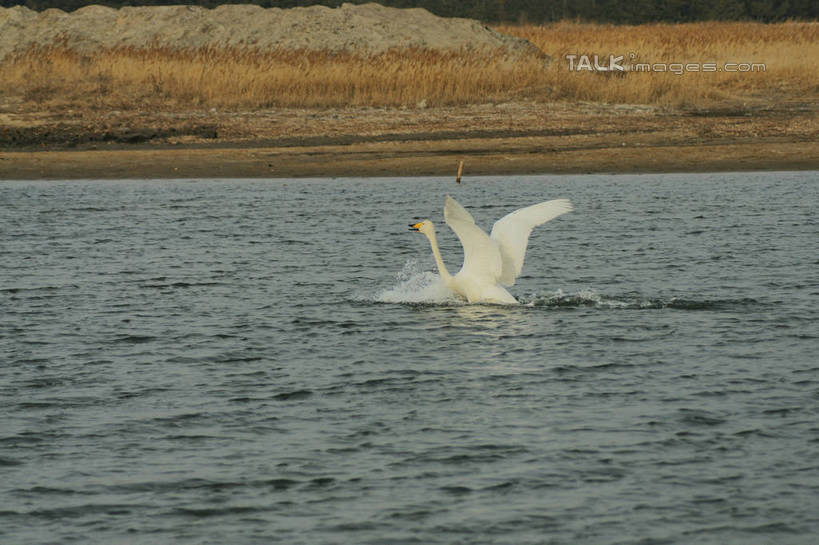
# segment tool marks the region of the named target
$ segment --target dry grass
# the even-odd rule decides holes
[[[161,48],[140,49],[122,48],[101,51],[92,55],[83,55],[63,46],[30,49],[0,66],[0,93],[21,93],[27,102],[73,104],[106,108],[122,108],[140,105],[151,107],[225,107],[262,108],[276,106],[325,107],[352,105],[415,105],[424,100],[429,105],[499,100],[537,85],[542,76],[543,61],[532,57],[511,64],[503,55],[415,50],[391,51],[377,56],[305,51],[264,52],[231,48],[214,48],[180,51]]]
[[[790,22],[770,25],[745,22],[718,22],[621,26],[563,22],[544,26],[505,26],[497,28],[500,32],[525,38],[555,57],[558,63],[549,70],[546,79],[551,98],[560,100],[683,106],[706,106],[718,103],[797,101],[816,101],[819,96],[819,63],[814,62],[819,54],[819,23]],[[716,72],[661,73],[656,71],[617,73],[593,72],[569,72],[568,54],[598,56],[601,65],[606,65],[610,55],[623,56],[624,67],[632,63],[663,64],[678,72],[689,64],[705,65],[711,63],[717,68]],[[765,64],[764,70],[729,72],[721,69],[727,63],[744,63]],[[749,68],[746,64],[731,69]]]
[[[59,44],[28,50],[0,63],[0,95],[21,98],[27,108],[71,107],[109,109],[139,108],[164,109],[303,107],[328,107],[349,105],[396,106],[467,104],[527,98],[553,100],[693,106],[743,102],[816,101],[819,89],[819,23],[756,24],[752,23],[702,23],[678,25],[616,26],[565,22],[542,26],[501,26],[499,31],[526,38],[556,59],[547,69],[542,60],[532,56],[512,61],[502,55],[467,52],[444,53],[425,50],[392,51],[378,56],[299,51],[267,52],[229,48],[177,51],[156,47],[145,49],[117,48],[84,55]],[[663,73],[651,72],[618,74],[569,72],[565,55],[626,55],[636,53],[635,62],[652,63],[765,63],[765,72]]]

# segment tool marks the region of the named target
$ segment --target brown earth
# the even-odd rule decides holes
[[[815,105],[790,104],[772,108],[673,111],[650,107],[552,104],[519,102],[503,104],[437,108],[406,108],[284,109],[250,112],[77,112],[0,114],[0,179],[65,178],[289,177],[453,175],[460,160],[465,160],[465,175],[532,173],[659,172],[819,169],[819,114]]]
[[[205,47],[231,47],[273,50],[354,51],[373,54],[396,48],[420,48],[441,50],[480,49],[507,49],[511,54],[540,52],[526,40],[503,35],[472,19],[438,17],[421,8],[399,9],[372,3],[357,5],[346,3],[337,8],[315,6],[286,9],[227,4],[210,9],[192,5],[125,7],[117,9],[96,5],[87,6],[71,12],[54,9],[37,12],[21,6],[0,9],[0,61],[8,54],[33,45],[45,46],[57,42],[84,53],[104,48],[128,47],[132,48],[163,47],[174,49],[197,49]]]
[[[13,90],[0,98],[0,179],[63,178],[123,178],[450,175],[464,159],[467,176],[479,174],[819,169],[819,102],[781,102],[779,95],[750,102],[744,99],[705,110],[642,106],[521,100],[502,103],[427,108],[424,99],[414,107],[283,108],[229,112],[181,106],[179,100],[159,104],[156,109],[112,111],[95,103],[62,102],[32,93],[14,96]],[[0,8],[0,58],[21,47],[59,42],[84,52],[101,47],[148,47],[189,48],[229,46],[267,49],[377,52],[392,48],[469,49],[501,48],[530,54],[531,43],[499,34],[472,20],[439,18],[422,9],[396,10],[375,4],[356,6],[345,4],[336,10],[319,6],[286,10],[227,5],[211,10],[190,6],[112,9],[92,5],[69,14],[55,9],[37,13],[22,7]]]

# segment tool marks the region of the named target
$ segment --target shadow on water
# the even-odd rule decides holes
[[[696,299],[672,296],[668,297],[653,297],[634,292],[618,295],[603,294],[592,288],[569,293],[559,290],[547,295],[533,295],[517,297],[523,307],[556,310],[592,309],[609,310],[660,310],[664,309],[698,311],[748,309],[761,305],[760,301],[752,298],[724,299]],[[396,284],[379,292],[370,302],[406,305],[415,308],[452,308],[476,321],[484,320],[488,317],[502,315],[508,318],[511,312],[519,311],[520,307],[490,304],[468,304],[448,289],[438,274],[431,272],[418,272],[416,262],[409,262],[396,277]]]

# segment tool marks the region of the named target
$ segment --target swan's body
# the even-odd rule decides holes
[[[459,238],[464,250],[464,262],[460,271],[453,277],[448,271],[441,256],[433,222],[426,220],[410,227],[428,236],[440,275],[450,290],[461,296],[471,303],[479,302],[505,304],[519,303],[503,286],[513,286],[521,272],[531,229],[574,209],[569,200],[563,199],[549,201],[527,207],[508,214],[495,223],[489,236],[477,226],[471,214],[447,194],[444,211],[445,221]]]

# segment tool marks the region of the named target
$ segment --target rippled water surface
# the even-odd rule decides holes
[[[794,173],[472,178],[459,187],[449,179],[0,182],[0,542],[11,544],[328,544],[650,544],[815,544],[819,529],[819,172]],[[416,218],[436,221],[444,257],[454,271],[460,266],[461,248],[441,216],[447,190],[485,227],[512,209],[552,198],[571,198],[577,210],[534,230],[522,278],[510,291],[525,304],[515,307],[463,305],[441,288],[426,239],[405,226]]]

